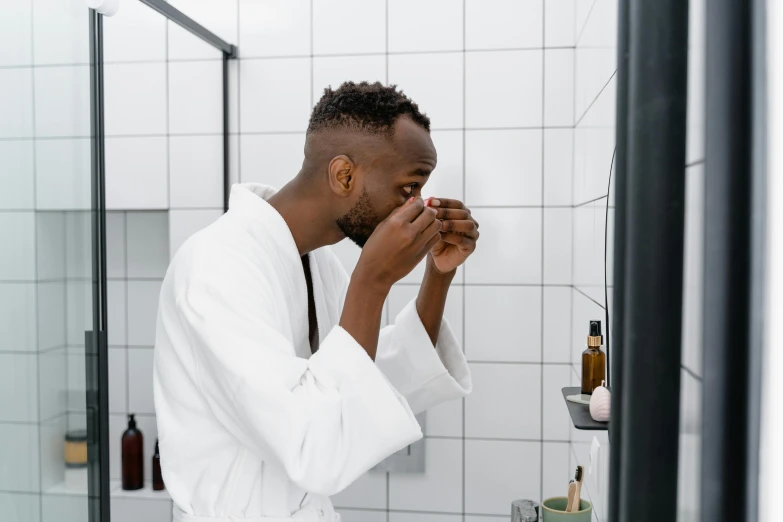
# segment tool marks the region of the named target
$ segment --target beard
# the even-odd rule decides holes
[[[372,206],[369,194],[364,186],[362,193],[354,206],[344,215],[336,220],[336,224],[345,235],[347,237],[361,248],[364,246],[380,221],[377,218]]]

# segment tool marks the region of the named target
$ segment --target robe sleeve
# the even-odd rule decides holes
[[[437,343],[434,348],[430,338],[418,314],[415,297],[396,317],[394,324],[381,329],[375,363],[399,393],[405,397],[412,411],[417,414],[443,402],[463,397],[469,394],[473,388],[467,361],[457,340],[446,319],[442,319]]]
[[[422,437],[421,429],[407,403],[354,338],[338,325],[322,340],[318,351],[310,359],[296,358],[294,347],[278,329],[268,307],[276,301],[271,296],[266,299],[258,295],[258,288],[241,288],[235,284],[231,290],[216,284],[188,283],[177,300],[177,311],[189,338],[197,370],[196,377],[199,387],[215,416],[229,431],[262,459],[282,466],[291,480],[305,491],[326,496],[338,493],[383,459]]]

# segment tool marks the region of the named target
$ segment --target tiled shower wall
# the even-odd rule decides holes
[[[507,518],[512,499],[558,495],[565,491],[570,474],[569,422],[559,389],[571,381],[572,228],[573,204],[572,189],[576,15],[582,3],[571,0],[476,1],[430,0],[316,1],[202,0],[176,3],[188,14],[239,47],[240,59],[232,65],[232,92],[238,100],[231,113],[232,157],[236,179],[282,186],[299,171],[309,111],[327,85],[338,86],[343,80],[395,82],[430,115],[440,163],[424,193],[462,199],[472,208],[482,227],[481,247],[455,279],[445,314],[462,341],[474,376],[475,391],[467,400],[448,403],[428,412],[426,431],[426,474],[369,473],[333,499],[346,521],[402,521],[483,522]],[[387,322],[415,295],[423,271],[419,268],[394,287],[387,303]],[[335,248],[350,271],[360,251],[345,241]]]
[[[577,37],[576,43],[574,153],[573,187],[574,221],[572,362],[573,366],[572,383],[576,386],[580,381],[581,352],[584,348],[588,320],[604,318],[607,301],[604,295],[604,233],[608,236],[607,264],[608,306],[612,305],[614,202],[614,188],[608,177],[614,149],[615,128],[617,0],[596,0],[576,3]],[[701,321],[703,264],[704,118],[704,40],[705,0],[690,1],[687,136],[687,159],[684,168],[687,186],[683,311],[683,355],[681,377],[681,401],[678,521],[698,520],[701,425]],[[586,485],[587,495],[594,503],[597,520],[605,520],[608,483],[607,469],[609,449],[606,433],[596,437],[600,448],[594,474],[589,474]],[[578,462],[590,469],[592,436],[572,429],[572,466]],[[608,230],[604,230],[608,199]]]
[[[571,349],[571,386],[579,386],[581,382],[581,353],[586,348],[589,320],[601,320],[605,342],[607,338],[606,309],[612,298],[614,203],[614,194],[609,182],[615,142],[617,0],[592,0],[576,2],[575,86],[573,103],[575,108],[572,196],[573,212],[573,266]],[[586,476],[583,491],[594,506],[594,520],[606,520],[609,448],[607,432],[585,432],[571,428],[571,469],[580,463],[585,469]],[[600,449],[590,458],[594,438]]]
[[[83,7],[80,20],[71,16],[69,3],[58,0],[15,0],[4,3],[0,27],[0,516],[5,520],[54,521],[62,512],[86,512],[86,498],[60,495],[51,492],[64,479],[63,444],[71,413],[84,412],[84,400],[72,412],[68,390],[67,362],[72,353],[83,352],[84,332],[91,329],[89,299],[90,258],[82,256],[81,243],[85,225],[89,228],[90,187],[89,96],[87,11]]]

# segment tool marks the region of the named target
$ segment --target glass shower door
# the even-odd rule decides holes
[[[80,522],[108,520],[108,507],[100,501],[107,457],[101,439],[106,437],[104,411],[106,374],[103,222],[105,214],[101,197],[100,116],[93,110],[96,92],[92,41],[98,23],[82,0],[13,0],[0,21],[0,520],[12,522]]]

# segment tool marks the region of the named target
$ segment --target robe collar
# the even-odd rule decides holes
[[[229,214],[237,215],[246,225],[249,233],[253,239],[263,245],[265,250],[271,250],[277,258],[281,273],[285,275],[293,301],[291,303],[295,312],[294,324],[297,330],[302,329],[307,337],[308,327],[307,289],[302,262],[295,240],[287,223],[276,209],[266,201],[278,191],[273,187],[258,183],[247,183],[232,185],[229,203]],[[320,341],[326,334],[324,300],[318,256],[311,252],[309,257],[315,295],[316,309]],[[296,354],[302,357],[310,357],[309,342],[308,349]]]

